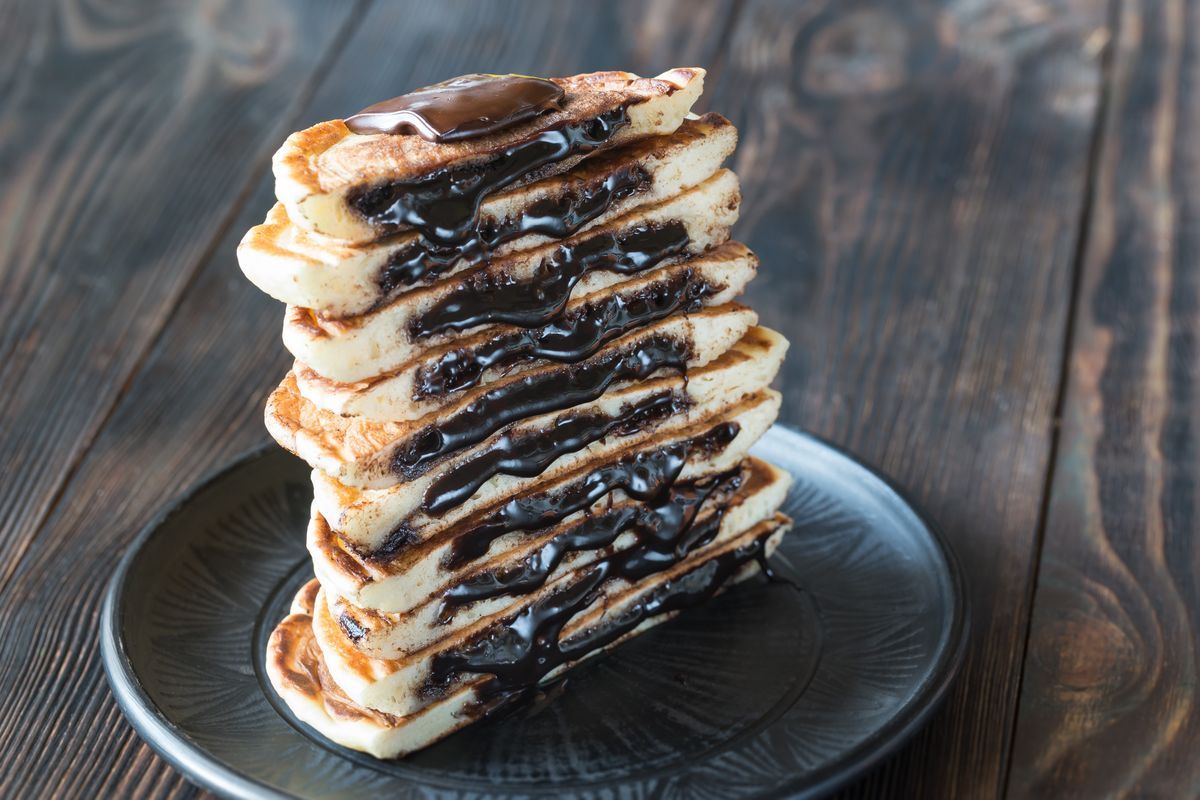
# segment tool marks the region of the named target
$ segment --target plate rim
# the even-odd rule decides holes
[[[274,442],[265,442],[242,452],[227,462],[211,469],[168,503],[146,523],[126,548],[106,588],[101,607],[99,640],[102,664],[113,697],[126,719],[141,739],[188,780],[222,797],[295,799],[234,768],[195,743],[165,715],[145,690],[134,669],[118,627],[117,611],[126,595],[126,577],[148,541],[168,520],[207,489],[230,473],[278,448]]]
[[[815,798],[827,795],[861,777],[909,743],[939,709],[960,674],[971,632],[970,600],[960,558],[940,527],[919,503],[885,472],[839,445],[819,435],[784,424],[775,423],[771,428],[788,436],[810,440],[832,451],[865,471],[911,511],[927,532],[945,562],[950,585],[953,608],[945,646],[927,679],[914,694],[918,699],[902,707],[900,713],[837,762],[760,795],[764,798]],[[855,759],[855,753],[866,750],[861,757]]]
[[[228,474],[280,448],[272,441],[248,449],[209,471],[161,508],[127,545],[104,591],[99,622],[99,642],[102,664],[111,693],[121,711],[142,741],[193,783],[226,798],[295,798],[229,765],[194,742],[166,716],[145,691],[130,660],[116,618],[127,594],[127,575],[148,541],[181,509]],[[903,706],[898,714],[836,762],[759,795],[764,798],[824,796],[862,776],[906,745],[940,708],[961,671],[970,637],[970,600],[961,561],[940,527],[918,502],[883,471],[822,436],[776,422],[769,431],[811,441],[846,459],[877,481],[917,518],[945,563],[952,607],[945,645],[925,680],[913,694],[916,699]]]

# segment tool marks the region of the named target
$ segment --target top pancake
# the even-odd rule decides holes
[[[263,224],[251,228],[238,246],[238,261],[245,275],[263,291],[290,305],[311,309],[327,318],[343,318],[363,314],[389,301],[399,292],[449,276],[486,258],[500,257],[533,248],[615,219],[635,207],[659,203],[705,181],[735,149],[737,137],[733,124],[719,115],[711,113],[685,122],[671,134],[643,138],[590,157],[571,171],[490,195],[480,204],[478,226],[487,236],[473,238],[459,247],[439,248],[413,230],[371,243],[350,244],[315,234],[291,223],[282,204],[275,205]]]
[[[555,80],[566,92],[558,109],[490,135],[448,143],[429,142],[416,135],[379,134],[363,135],[353,134],[341,119],[324,122],[291,135],[273,158],[277,198],[284,205],[291,221],[309,230],[346,241],[368,241],[408,227],[395,225],[383,230],[352,209],[345,200],[351,191],[391,182],[412,183],[452,166],[478,166],[499,160],[507,148],[526,142],[546,131],[584,122],[625,107],[629,123],[619,128],[600,145],[600,149],[642,137],[674,131],[679,126],[702,91],[704,69],[679,68],[650,79],[623,72],[598,72]],[[580,161],[585,153],[566,157],[522,178],[528,180],[561,173]]]

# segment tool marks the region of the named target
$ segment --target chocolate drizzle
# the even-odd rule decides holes
[[[687,227],[680,221],[643,225],[627,231],[600,233],[573,244],[561,244],[553,254],[540,262],[532,276],[518,280],[507,274],[481,271],[464,279],[463,284],[416,318],[410,325],[410,332],[416,339],[451,330],[461,330],[488,323],[505,323],[526,327],[540,326],[550,321],[562,311],[575,285],[587,272],[603,270],[629,275],[649,269],[668,258],[685,252],[689,241]]]
[[[447,570],[457,569],[485,554],[495,539],[518,530],[539,530],[556,524],[571,514],[589,507],[618,488],[636,500],[650,500],[658,497],[672,486],[691,455],[698,452],[708,454],[722,450],[735,439],[741,428],[735,421],[719,424],[702,434],[655,449],[630,454],[589,472],[585,477],[562,492],[548,492],[515,498],[455,538],[444,565]]]
[[[390,134],[415,133],[430,142],[449,142],[491,134],[558,106],[564,95],[562,87],[549,80],[522,75],[470,74],[445,81],[370,106],[345,120],[346,127],[358,134]]]
[[[466,672],[491,676],[477,691],[487,713],[530,695],[544,677],[561,665],[575,662],[595,650],[608,646],[651,617],[696,605],[710,598],[741,566],[758,557],[776,526],[770,526],[758,537],[743,546],[726,551],[678,577],[662,583],[634,601],[618,615],[566,641],[561,639],[562,628],[577,614],[597,600],[604,581],[618,577],[633,581],[666,568],[681,559],[667,558],[667,562],[643,560],[643,547],[623,552],[587,569],[580,579],[529,606],[505,624],[455,650],[437,654],[432,660],[430,674],[422,691],[431,698],[442,695],[457,675]],[[706,532],[709,541],[716,531]],[[696,537],[697,546],[705,536]]]
[[[595,412],[564,415],[545,431],[505,433],[494,444],[438,477],[426,490],[423,500],[424,510],[432,514],[442,513],[463,503],[481,486],[496,474],[503,474],[525,478],[537,476],[562,455],[577,451],[610,434],[627,435],[679,412],[688,406],[686,398],[669,391],[652,395],[613,414]]]
[[[544,359],[565,363],[575,363],[590,356],[604,344],[631,330],[664,318],[680,310],[687,312],[698,309],[706,297],[719,290],[689,267],[628,296],[615,292],[569,311],[548,325],[499,334],[477,348],[452,350],[418,371],[414,384],[414,401],[440,396],[475,386],[487,369],[507,367],[523,360]]]
[[[479,263],[489,257],[495,248],[526,235],[538,234],[557,239],[566,238],[609,210],[612,204],[647,188],[652,177],[639,165],[617,168],[601,181],[534,202],[519,214],[481,223],[455,244],[437,244],[421,238],[393,253],[377,275],[376,282],[385,299],[397,288],[432,280],[461,260],[469,264]]]
[[[444,245],[456,245],[468,238],[477,227],[479,205],[485,197],[524,178],[532,178],[540,170],[563,159],[591,152],[611,138],[614,133],[628,124],[627,109],[623,106],[593,118],[544,131],[504,149],[485,162],[448,167],[416,181],[390,181],[352,191],[346,198],[350,207],[381,231],[395,231],[407,226],[419,231],[430,241]]]
[[[458,606],[498,596],[522,594],[541,587],[567,554],[609,547],[626,531],[634,533],[647,552],[639,558],[646,564],[656,564],[666,559],[682,558],[704,539],[707,531],[718,529],[720,517],[728,500],[743,484],[742,471],[739,467],[724,474],[673,486],[648,502],[637,502],[611,508],[594,516],[590,516],[544,543],[517,564],[505,569],[483,571],[450,589],[443,597],[440,619],[447,622]],[[714,514],[717,519],[706,526],[691,527],[701,506],[711,498],[717,509]]]
[[[367,634],[367,630],[362,627],[352,615],[343,613],[336,615],[339,626],[349,639],[356,643],[360,642]]]
[[[689,344],[670,337],[650,337],[634,347],[605,354],[589,362],[562,370],[524,375],[507,384],[491,389],[443,422],[426,428],[395,454],[391,466],[393,472],[410,479],[422,473],[436,460],[459,449],[476,444],[511,422],[539,414],[568,408],[598,399],[615,381],[645,378],[662,368],[684,369],[690,353]]]

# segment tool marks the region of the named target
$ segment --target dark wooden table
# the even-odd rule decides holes
[[[478,70],[562,74],[607,67],[653,74],[672,65],[708,65],[705,107],[731,116],[743,134],[734,164],[746,193],[739,233],[764,259],[748,300],[791,341],[782,418],[842,444],[907,487],[951,536],[970,574],[974,633],[962,680],[927,731],[847,795],[863,797],[1188,796],[1200,793],[1197,618],[1200,613],[1200,384],[1200,9],[1181,0],[1065,0],[638,2],[184,2],[7,0],[0,5],[0,618],[0,796],[185,796],[199,793],[139,741],[118,712],[103,679],[95,635],[101,591],[123,548],[162,504],[235,455],[264,441],[262,398],[289,364],[279,339],[281,309],[241,278],[233,247],[271,204],[269,157],[287,132],[438,78]]]

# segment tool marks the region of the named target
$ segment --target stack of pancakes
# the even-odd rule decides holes
[[[259,288],[287,304],[283,340],[297,362],[267,402],[266,423],[275,440],[313,466],[314,500],[307,541],[317,579],[303,589],[269,641],[269,678],[298,717],[341,744],[383,757],[402,756],[535,691],[545,680],[757,572],[790,523],[779,511],[789,479],[747,451],[774,421],[781,398],[769,388],[788,345],[735,300],[756,272],[756,256],[729,236],[741,201],[736,175],[720,166],[736,146],[736,130],[720,115],[691,116],[704,71],[678,68],[651,80],[613,71],[556,80],[562,99],[546,112],[474,138],[438,142],[408,133],[355,133],[340,119],[293,134],[274,158],[278,204],[238,247],[242,270]]]

